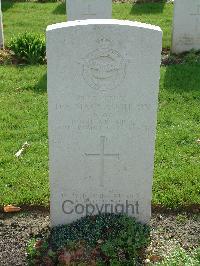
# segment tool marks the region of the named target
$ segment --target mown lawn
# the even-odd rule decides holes
[[[4,204],[38,204],[47,205],[49,201],[48,166],[47,107],[46,78],[46,66],[0,66],[0,192],[0,207]],[[185,206],[195,204],[200,204],[200,145],[197,141],[200,137],[200,65],[190,64],[183,64],[165,67],[161,67],[161,72],[158,119],[153,196],[153,203],[169,207]],[[6,44],[12,36],[25,31],[30,31],[44,34],[46,25],[66,20],[65,5],[58,3],[15,3],[6,0],[2,2]],[[125,4],[113,4],[113,18],[136,20],[161,26],[164,33],[163,46],[170,47],[171,37],[171,29],[173,4],[154,3],[137,5]],[[17,159],[14,155],[26,140],[31,145],[21,159]]]
[[[40,204],[47,205],[49,200],[48,171],[48,150],[47,127],[47,104],[46,81],[46,66],[15,67],[13,66],[0,66],[0,96],[1,102],[0,115],[1,119],[0,128],[0,192],[0,205],[11,203],[20,204]],[[200,204],[200,166],[199,162],[200,158],[200,145],[197,141],[200,137],[200,65],[175,65],[177,66],[161,67],[161,74],[158,121],[156,151],[153,193],[153,203],[160,204],[169,207],[185,206],[195,204]],[[14,154],[21,146],[27,140],[31,145],[21,159],[15,158]]]
[[[47,124],[47,100],[45,74],[46,72],[46,66],[24,67],[14,67],[10,66],[6,67],[1,66],[0,69],[0,99],[1,103],[0,114],[0,175],[0,205],[11,202],[20,203],[34,203],[43,204],[48,202],[48,155]],[[21,147],[26,140],[31,145],[22,159],[17,159],[14,155]]]
[[[44,34],[47,25],[55,23],[62,22],[67,20],[66,15],[66,9],[64,3],[34,3],[29,2],[13,3],[12,1],[4,0],[2,3],[3,17],[5,36],[6,43],[8,43],[12,36],[25,31],[30,31]],[[126,3],[122,4],[113,4],[113,18],[117,19],[121,19],[134,20],[152,24],[160,26],[163,31],[163,47],[170,47],[171,43],[171,35],[172,21],[173,5],[164,3],[157,3],[137,4]]]

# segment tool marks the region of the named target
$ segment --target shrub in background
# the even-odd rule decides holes
[[[10,50],[12,50],[19,61],[30,64],[42,64],[45,62],[46,50],[45,38],[42,36],[37,34],[31,33],[27,33],[27,32],[12,38],[8,46]]]

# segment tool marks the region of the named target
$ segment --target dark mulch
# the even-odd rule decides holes
[[[23,212],[16,214],[10,214],[0,213],[0,265],[11,266],[26,265],[26,246],[29,239],[33,237],[37,237],[40,238],[48,233],[49,229],[49,212],[41,211]],[[200,243],[200,214],[164,214],[154,213],[151,220],[151,233],[152,241],[146,252],[148,258],[152,258],[152,260],[161,259],[172,251],[178,245],[188,250],[197,247]]]
[[[161,65],[163,66],[179,64],[182,64],[186,62],[186,57],[188,57],[188,51],[187,53],[183,53],[179,55],[173,55],[170,53],[170,49],[164,48],[163,47],[161,58]],[[17,59],[16,57],[10,50],[6,49],[7,50],[0,50],[0,65],[11,65],[9,64],[16,65],[26,65],[26,63],[22,60]],[[199,62],[200,60],[200,52],[195,52],[197,53],[193,53],[194,58],[192,59],[195,63],[195,60]],[[43,63],[46,63],[46,59],[45,62]]]

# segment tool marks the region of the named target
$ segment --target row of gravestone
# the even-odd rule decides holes
[[[172,53],[179,53],[187,51],[193,49],[197,50],[200,49],[200,0],[175,0],[174,3],[175,7],[174,8],[173,38],[172,41]],[[67,0],[67,8],[68,20],[85,19],[94,19],[92,18],[101,19],[108,19],[112,18],[112,0]]]
[[[152,181],[157,108],[158,98],[159,72],[162,43],[162,32],[159,27],[136,22],[107,19],[90,19],[71,21],[48,26],[47,31],[48,98],[48,108],[50,187],[51,193],[50,204],[52,225],[64,224],[86,215],[110,212],[115,213],[125,213],[135,217],[140,221],[145,223],[149,221],[151,213]],[[88,9],[96,16],[99,10],[111,17],[111,6],[108,0],[103,4],[103,0],[99,0],[100,6],[95,10]],[[75,14],[81,14],[81,3],[76,7],[75,0],[71,0],[75,3],[68,6],[68,11],[72,19],[78,19]],[[88,10],[84,10],[85,16]]]
[[[49,132],[50,176],[51,197],[50,201],[52,226],[69,223],[83,216],[101,213],[125,213],[144,223],[148,222],[151,216],[152,183],[157,109],[158,100],[159,72],[162,43],[162,32],[159,27],[136,22],[115,20],[110,19],[112,12],[111,0],[67,0],[68,22],[48,26],[47,31],[48,92],[49,106]],[[198,28],[199,11],[198,1],[175,0],[175,10],[173,48],[174,52],[181,52],[193,48],[199,48],[193,44],[199,41]],[[190,32],[190,38],[185,38],[186,29]]]
[[[191,50],[191,49],[200,50],[200,0],[175,0],[174,3],[175,6],[174,11],[173,36],[172,43],[172,53],[179,53]],[[100,19],[110,19],[112,16],[112,0],[67,0],[68,21],[69,20],[93,18]],[[1,0],[0,1],[0,48],[3,47],[3,29],[1,7]]]

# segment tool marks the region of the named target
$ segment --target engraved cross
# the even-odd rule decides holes
[[[105,136],[101,136],[100,139],[100,153],[93,154],[85,153],[86,156],[91,157],[99,158],[100,160],[100,186],[104,186],[104,182],[105,168],[105,158],[114,157],[118,159],[119,159],[119,153],[113,154],[115,153],[105,153],[105,141],[106,137]]]

